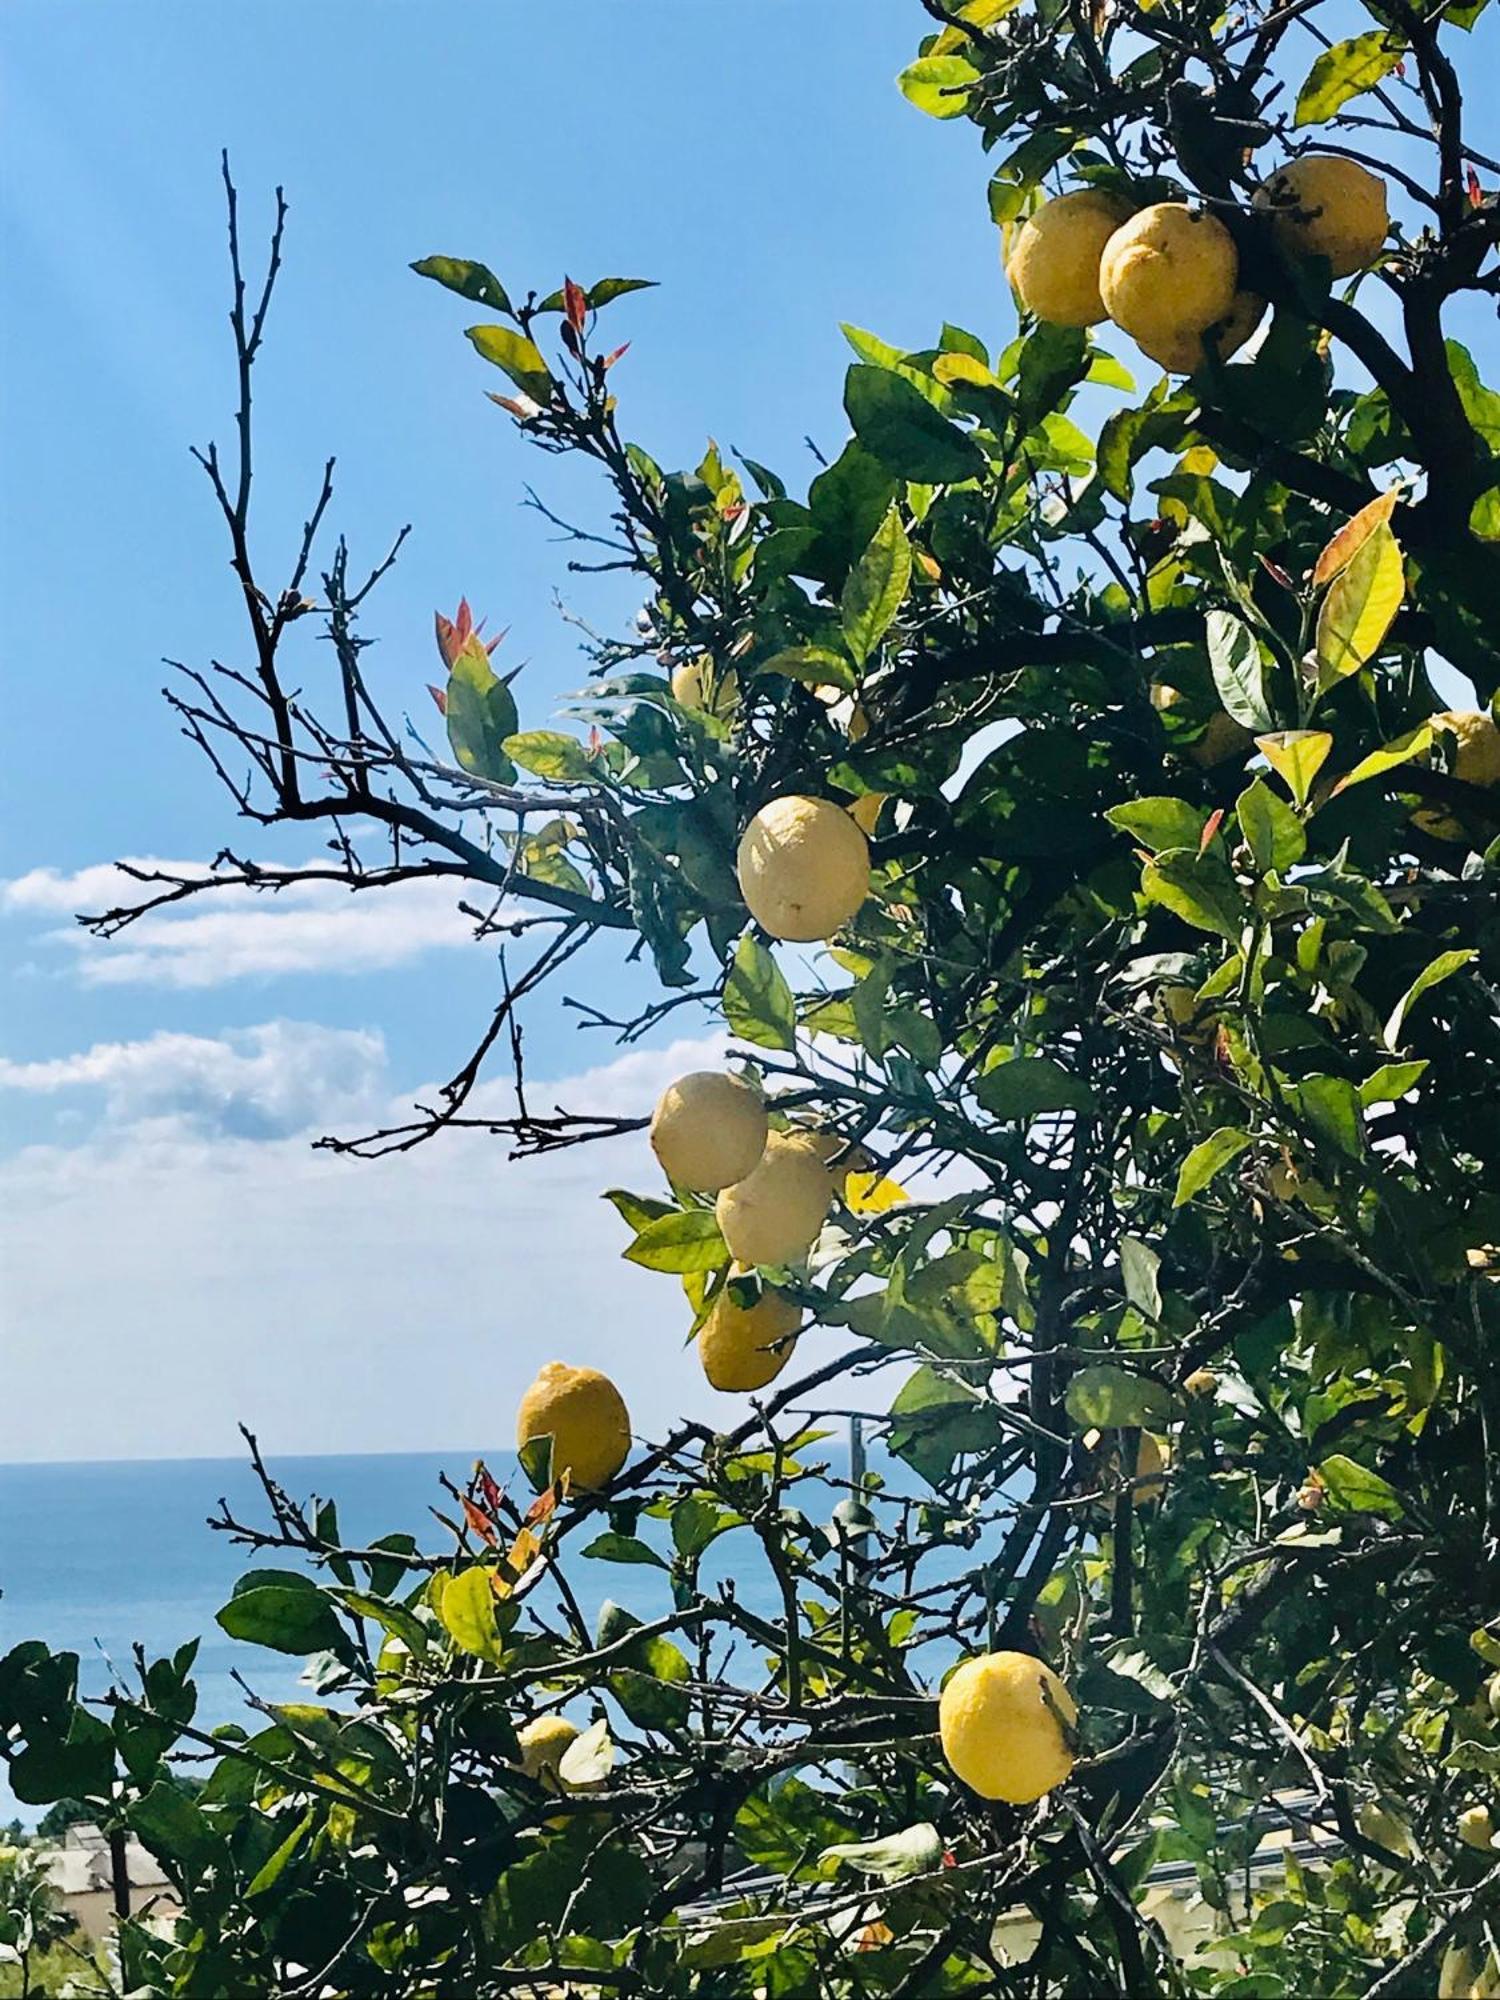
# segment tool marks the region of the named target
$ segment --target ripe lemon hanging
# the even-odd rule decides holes
[[[1500,784],[1500,730],[1487,712],[1478,711],[1442,711],[1431,718],[1434,727],[1452,735],[1457,743],[1452,774],[1465,782],[1488,788]],[[1466,830],[1460,818],[1440,807],[1423,807],[1412,813],[1412,823],[1436,838],[1449,841],[1466,840]]]
[[[1058,326],[1080,328],[1094,324],[1108,317],[1100,292],[1100,262],[1106,242],[1131,215],[1130,202],[1108,190],[1080,189],[1044,202],[1027,220],[1015,237],[1005,271],[1026,310],[1041,320]]]
[[[1326,257],[1334,279],[1349,276],[1375,262],[1389,228],[1386,182],[1357,162],[1334,156],[1310,155],[1292,162],[1268,178],[1254,194],[1254,206],[1270,215],[1277,244],[1291,257]]]
[[[753,817],[741,840],[736,861],[740,891],[754,919],[773,937],[789,941],[809,942],[829,938],[856,914],[868,895],[869,853],[867,838],[845,810],[829,800],[791,794],[772,801]]]
[[[1170,349],[1171,345],[1224,319],[1233,309],[1237,287],[1238,255],[1231,234],[1212,215],[1181,203],[1157,203],[1139,212],[1113,234],[1105,247],[1100,266],[1100,290],[1109,317],[1146,348]]]
[[[834,1198],[833,1177],[816,1151],[804,1139],[772,1133],[758,1166],[744,1179],[720,1192],[714,1213],[733,1260],[746,1267],[785,1264],[804,1257],[821,1230]]]
[[[555,1482],[568,1473],[574,1491],[604,1487],[625,1462],[630,1446],[630,1422],[625,1404],[616,1386],[598,1370],[551,1361],[544,1365],[520,1402],[517,1419],[518,1448],[544,1436],[552,1437],[552,1477]]]
[[[939,1700],[939,1729],[944,1756],[957,1777],[983,1797],[1018,1805],[1029,1804],[1067,1779],[1075,1760],[1065,1729],[1077,1719],[1076,1705],[1058,1676],[1044,1662],[1023,1653],[1003,1651],[970,1658],[949,1677]]]
[[[544,1784],[551,1790],[558,1790],[557,1768],[566,1750],[579,1734],[577,1726],[563,1716],[551,1714],[537,1717],[517,1732],[517,1741],[522,1753],[520,1767],[527,1776]]]
[[[750,1086],[723,1072],[693,1072],[677,1079],[660,1095],[648,1133],[657,1158],[672,1185],[700,1192],[716,1192],[749,1174],[762,1156],[769,1128],[764,1102]]]
[[[752,1392],[765,1386],[779,1375],[790,1359],[795,1338],[802,1321],[802,1310],[784,1294],[768,1287],[750,1308],[737,1306],[726,1290],[719,1295],[697,1335],[698,1354],[708,1381],[716,1389],[727,1392]],[[742,1275],[737,1267],[730,1276]]]

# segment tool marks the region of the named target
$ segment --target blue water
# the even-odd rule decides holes
[[[265,1504],[247,1460],[202,1460],[0,1466],[0,1655],[27,1638],[79,1654],[83,1689],[93,1695],[131,1679],[133,1647],[143,1646],[148,1658],[164,1656],[192,1638],[201,1642],[195,1673],[200,1727],[253,1718],[234,1670],[267,1702],[310,1698],[299,1678],[302,1661],[228,1639],[213,1622],[242,1571],[256,1564],[293,1567],[296,1558],[278,1550],[255,1554],[206,1525],[222,1495],[239,1521],[267,1526]],[[269,1471],[295,1500],[335,1499],[344,1544],[358,1547],[391,1532],[407,1531],[425,1551],[441,1553],[453,1542],[429,1509],[454,1510],[439,1482],[441,1472],[463,1484],[477,1454],[456,1450],[448,1453],[274,1458]],[[583,1613],[592,1622],[604,1600],[613,1597],[644,1619],[669,1609],[668,1578],[657,1568],[580,1559],[590,1533],[573,1539],[566,1568]],[[704,1582],[732,1573],[741,1602],[762,1615],[776,1616],[780,1605],[774,1580],[738,1536],[728,1536],[705,1559]],[[493,1475],[516,1491],[521,1482],[512,1454],[486,1454]],[[664,1523],[641,1517],[639,1537],[669,1552]],[[16,1807],[0,1775],[0,1821],[36,1816]],[[804,1504],[817,1514],[832,1502],[826,1488],[806,1488]],[[970,1561],[956,1552],[935,1573],[952,1574]],[[886,1476],[910,1473],[879,1453]]]

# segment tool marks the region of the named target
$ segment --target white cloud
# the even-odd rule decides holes
[[[46,1095],[78,1091],[103,1092],[107,1117],[117,1125],[171,1117],[198,1131],[261,1139],[300,1133],[317,1120],[340,1121],[372,1114],[385,1096],[385,1043],[378,1032],[280,1020],[212,1037],[162,1031],[139,1041],[102,1043],[63,1058],[30,1062],[0,1061],[0,1089]]]
[[[334,882],[295,883],[274,893],[235,887],[213,890],[142,917],[112,940],[99,941],[71,922],[76,912],[95,912],[137,900],[149,891],[110,863],[67,872],[43,867],[0,884],[0,912],[31,919],[68,918],[68,924],[45,932],[47,940],[75,951],[78,976],[88,985],[140,984],[203,989],[239,979],[308,973],[363,973],[405,965],[432,951],[470,945],[474,925],[457,910],[462,889],[444,880],[422,879],[357,894]],[[144,859],[131,865],[183,875],[209,872],[195,864]]]
[[[622,1386],[638,1433],[657,1436],[684,1414],[724,1423],[747,1413],[742,1399],[715,1396],[684,1343],[690,1316],[678,1281],[622,1262],[628,1230],[600,1193],[615,1184],[655,1193],[661,1182],[642,1133],[513,1164],[504,1140],[454,1133],[410,1154],[368,1164],[310,1151],[341,1091],[357,1096],[378,1064],[375,1040],[277,1023],[225,1041],[222,1054],[180,1036],[103,1047],[55,1064],[16,1065],[5,1079],[15,1088],[60,1091],[91,1083],[111,1094],[113,1113],[81,1145],[31,1147],[0,1163],[0,1261],[7,1393],[0,1400],[0,1459],[234,1455],[239,1418],[279,1453],[511,1447],[515,1403],[543,1360],[554,1357],[604,1367]],[[532,1107],[646,1114],[671,1076],[718,1061],[723,1043],[713,1038],[627,1054],[582,1075],[532,1087]],[[266,1129],[294,1117],[315,1073],[333,1077],[305,1132],[260,1139],[225,1130],[224,1097],[263,1110]],[[814,1366],[843,1336],[810,1332],[799,1358]]]

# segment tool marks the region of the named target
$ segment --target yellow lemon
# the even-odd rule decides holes
[[[1210,1368],[1203,1367],[1191,1371],[1182,1384],[1184,1392],[1189,1396],[1198,1400],[1206,1400],[1215,1396],[1218,1385],[1218,1378],[1216,1372]]]
[[[1466,1809],[1458,1816],[1457,1825],[1458,1837],[1463,1844],[1482,1851],[1490,1851],[1496,1834],[1489,1808],[1484,1805],[1477,1805]]]
[[[1139,212],[1114,233],[1105,247],[1100,268],[1100,291],[1109,317],[1146,348],[1161,347],[1207,328],[1231,314],[1237,290],[1238,255],[1230,233],[1212,215],[1180,203],[1158,203]]]
[[[1349,276],[1371,264],[1379,254],[1389,227],[1386,182],[1357,162],[1333,156],[1310,155],[1286,165],[1263,183],[1254,196],[1254,206],[1270,214],[1276,240],[1288,256],[1327,258],[1334,278]]]
[[[1470,1946],[1452,1942],[1445,1950],[1439,1968],[1437,1993],[1439,2000],[1471,2000],[1475,1980],[1479,1975],[1481,1967],[1480,1954]]]
[[[1131,214],[1129,202],[1105,190],[1081,189],[1044,202],[1028,219],[1015,237],[1006,267],[1007,277],[1026,310],[1041,320],[1060,326],[1079,328],[1094,324],[1108,317],[1100,292],[1100,261],[1106,242]]]
[[[800,1136],[771,1134],[759,1164],[747,1177],[719,1193],[714,1214],[733,1259],[746,1267],[789,1263],[803,1257],[819,1235],[834,1198],[833,1178],[817,1152]]]
[[[544,1365],[520,1402],[517,1419],[517,1444],[522,1447],[543,1436],[552,1437],[552,1473],[554,1481],[569,1473],[573,1490],[590,1490],[605,1486],[625,1462],[630,1446],[630,1422],[625,1404],[616,1386],[598,1370],[551,1361]]]
[[[1133,1485],[1135,1504],[1149,1504],[1162,1499],[1166,1490],[1166,1474],[1170,1460],[1170,1444],[1143,1430],[1139,1442]]]
[[[1076,1721],[1077,1708],[1059,1677],[1039,1659],[1018,1652],[1004,1651],[970,1658],[953,1673],[942,1690],[939,1706],[939,1729],[944,1756],[955,1774],[980,1796],[1019,1805],[1031,1803],[1067,1779],[1075,1760],[1064,1727]]]
[[[734,1303],[727,1291],[721,1293],[704,1321],[697,1338],[698,1353],[708,1382],[716,1389],[727,1392],[750,1392],[768,1385],[786,1366],[803,1316],[800,1308],[783,1293],[767,1288],[752,1307],[742,1308]]]
[[[1489,788],[1500,782],[1500,730],[1488,714],[1481,711],[1443,711],[1430,718],[1435,727],[1452,735],[1457,741],[1451,773],[1465,782]],[[1412,823],[1437,839],[1456,842],[1468,839],[1463,820],[1438,805],[1418,809],[1411,814]]]
[[[673,668],[670,679],[672,697],[684,707],[703,710],[716,715],[726,713],[738,700],[738,681],[733,670],[716,671],[712,657],[706,654]]]
[[[753,817],[740,842],[736,864],[741,893],[754,919],[775,939],[804,942],[827,939],[856,914],[868,895],[869,851],[865,835],[843,808],[825,799],[790,794],[772,801]]]
[[[546,1785],[549,1790],[559,1790],[558,1766],[566,1750],[579,1734],[577,1726],[562,1715],[546,1714],[537,1717],[517,1732],[517,1741],[521,1750],[520,1768],[530,1778]]]
[[[715,1192],[747,1176],[754,1168],[764,1150],[768,1129],[765,1105],[753,1088],[722,1072],[693,1072],[677,1079],[661,1095],[651,1121],[649,1139],[660,1165],[674,1186],[702,1192]]]
[[[1206,351],[1222,360],[1237,352],[1257,329],[1266,311],[1266,300],[1251,291],[1237,291],[1228,313],[1205,329],[1179,330],[1159,342],[1138,337],[1138,343],[1145,354],[1168,372],[1190,375],[1205,363]]]

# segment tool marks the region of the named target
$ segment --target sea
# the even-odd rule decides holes
[[[246,1459],[0,1465],[0,1656],[28,1638],[79,1655],[82,1690],[94,1696],[131,1679],[135,1647],[154,1659],[197,1639],[198,1725],[211,1728],[229,1720],[256,1724],[236,1671],[265,1702],[309,1699],[300,1660],[228,1639],[214,1621],[241,1572],[255,1564],[296,1567],[296,1559],[278,1550],[257,1554],[207,1525],[223,1499],[239,1521],[265,1525],[265,1501]],[[431,1510],[453,1513],[453,1500],[438,1484],[442,1473],[462,1485],[481,1455],[495,1477],[516,1492],[522,1481],[513,1453],[452,1452],[284,1457],[268,1460],[269,1472],[295,1500],[334,1499],[345,1545],[362,1545],[388,1532],[409,1532],[424,1550],[442,1552],[453,1542]],[[613,1597],[644,1619],[669,1609],[667,1576],[654,1567],[574,1559],[568,1573],[583,1612],[592,1622],[605,1600]],[[741,1601],[753,1610],[774,1615],[778,1602],[773,1580],[756,1564],[736,1580]],[[0,1774],[0,1822],[35,1820],[38,1810],[16,1804]],[[638,1532],[665,1547],[664,1524],[643,1519]]]
[[[214,1621],[242,1571],[257,1564],[295,1568],[296,1559],[278,1551],[256,1554],[207,1526],[222,1498],[240,1521],[266,1526],[265,1502],[247,1459],[182,1460],[0,1465],[0,1656],[27,1638],[79,1654],[81,1686],[91,1695],[130,1680],[136,1646],[155,1659],[197,1639],[198,1725],[254,1720],[234,1670],[267,1702],[308,1699],[299,1660],[228,1639]],[[442,1473],[462,1485],[481,1455],[498,1481],[520,1483],[514,1453],[449,1452],[272,1458],[267,1469],[294,1499],[334,1499],[344,1542],[355,1546],[392,1532],[409,1532],[424,1550],[443,1551],[453,1542],[430,1510],[453,1511],[453,1501],[438,1483]],[[654,1570],[580,1561],[576,1566],[584,1609],[591,1617],[611,1594],[645,1617],[665,1609],[665,1576]],[[11,1799],[0,1772],[0,1822],[37,1816]]]

